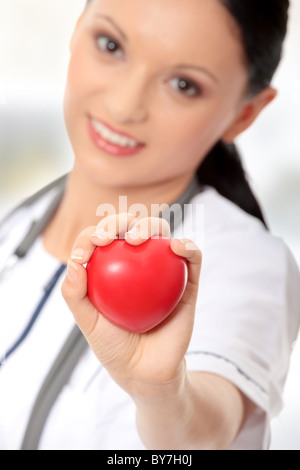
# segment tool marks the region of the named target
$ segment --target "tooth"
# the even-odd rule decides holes
[[[129,144],[129,147],[133,148],[137,146],[137,144],[133,141],[129,141],[128,146]]]
[[[125,138],[120,137],[116,135],[113,135],[112,137],[112,141],[117,144],[123,146],[125,146],[127,142],[127,139]]]
[[[102,129],[101,133],[104,138],[110,139],[111,135],[110,131],[106,129]]]
[[[133,140],[119,135],[114,133],[97,121],[93,119],[92,123],[95,129],[98,133],[102,135],[102,137],[108,140],[113,143],[117,144],[123,147],[127,146],[132,147],[138,146],[137,145],[137,143]]]
[[[129,140],[125,137],[124,137],[120,139],[120,145],[127,146],[129,146]]]
[[[115,135],[110,132],[112,131],[107,130],[102,133],[109,139],[112,140],[114,136]]]

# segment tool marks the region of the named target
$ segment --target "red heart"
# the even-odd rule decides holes
[[[88,295],[91,302],[102,315],[116,325],[129,331],[141,333],[151,329],[163,321],[174,309],[182,297],[187,281],[187,263],[185,259],[175,254],[170,247],[171,239],[159,237],[152,237],[140,245],[136,246],[131,245],[122,239],[117,239],[107,246],[96,248],[87,266],[88,282]]]

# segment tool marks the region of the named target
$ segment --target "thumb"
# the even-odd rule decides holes
[[[86,270],[82,265],[69,259],[67,267],[67,273],[62,285],[61,290],[63,296],[69,308],[73,314],[75,320],[82,332],[88,340],[95,329],[99,318],[99,314],[95,307],[91,303],[87,295],[87,275]]]

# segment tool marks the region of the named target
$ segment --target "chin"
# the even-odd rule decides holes
[[[142,182],[139,174],[134,175],[132,171],[127,173],[115,167],[111,164],[107,164],[107,162],[102,162],[98,154],[96,161],[91,157],[89,162],[87,158],[83,161],[78,158],[75,161],[74,169],[78,174],[78,172],[82,174],[89,180],[93,182],[102,187],[113,189],[122,188],[128,188],[136,186],[136,182],[138,181],[140,186]]]

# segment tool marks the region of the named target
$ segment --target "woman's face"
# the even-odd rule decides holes
[[[216,0],[93,0],[80,18],[71,41],[71,53],[64,105],[66,125],[78,165],[93,178],[105,185],[124,187],[140,186],[157,183],[193,173],[209,150],[224,134],[238,115],[244,102],[248,76],[243,54],[243,49],[236,27],[227,10]],[[113,129],[114,133],[107,134],[107,126]],[[124,133],[131,138],[120,139]]]

